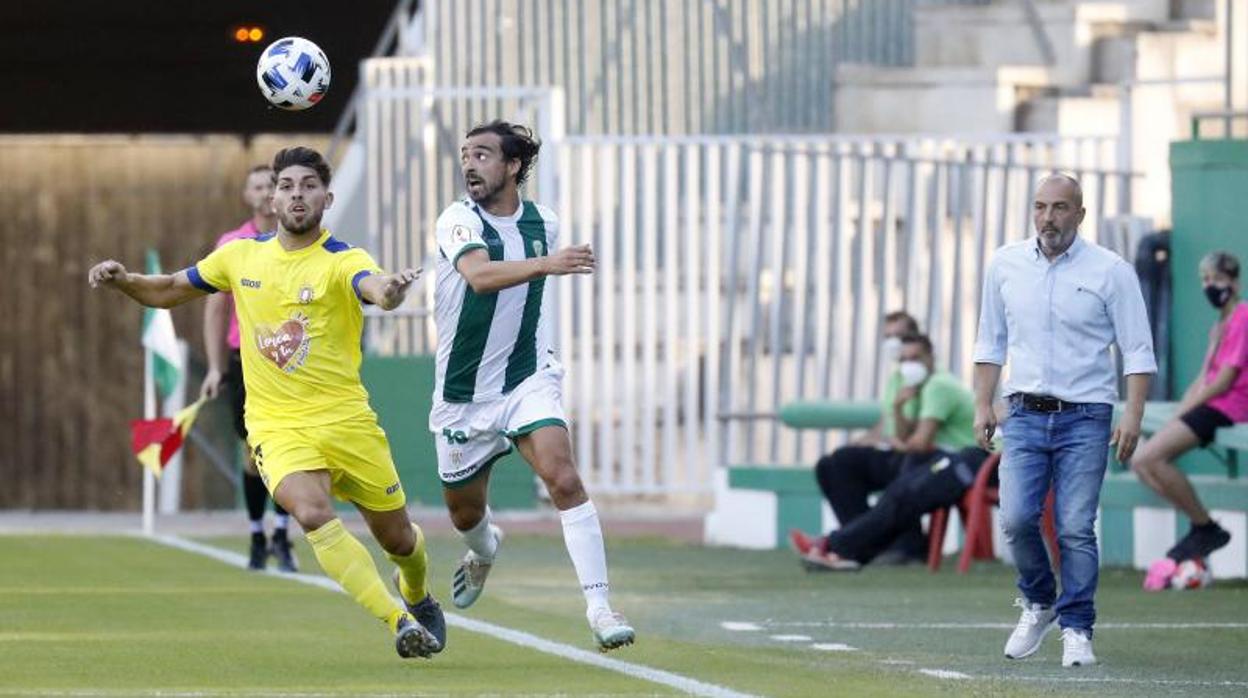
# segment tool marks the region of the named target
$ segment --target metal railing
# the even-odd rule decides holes
[[[359,126],[367,149],[371,246],[382,266],[434,265],[433,223],[441,209],[462,194],[457,148],[465,127],[489,115],[534,123],[545,142],[528,196],[549,205],[562,220],[560,244],[593,243],[601,263],[595,275],[551,281],[561,356],[567,368],[565,395],[578,461],[594,491],[641,494],[709,492],[714,468],[727,461],[796,462],[811,459],[825,443],[729,415],[764,412],[797,397],[868,398],[879,384],[879,369],[874,356],[878,317],[891,307],[908,307],[932,331],[941,362],[964,375],[984,260],[995,245],[1027,234],[1030,186],[1051,169],[1065,169],[1084,180],[1090,235],[1119,211],[1117,191],[1130,176],[1114,170],[1115,143],[1103,137],[1073,139],[1030,134],[983,138],[830,135],[564,136],[558,91],[527,88],[408,88],[389,60],[370,79]],[[429,353],[435,344],[430,273],[424,292],[402,316],[368,319],[370,350],[380,353]],[[405,70],[425,69],[414,59]]]
[[[1248,111],[1213,111],[1193,113],[1191,117],[1191,131],[1193,140],[1201,140],[1201,124],[1206,121],[1219,121],[1223,123],[1222,138],[1229,139],[1233,137],[1235,132],[1233,127],[1235,122],[1242,121],[1248,126]]]
[[[377,57],[390,55],[400,44],[403,30],[411,21],[416,4],[414,0],[398,0],[370,56]],[[334,163],[345,139],[355,125],[360,100],[364,90],[361,79],[354,88],[346,106],[337,120],[326,155],[329,162]]]

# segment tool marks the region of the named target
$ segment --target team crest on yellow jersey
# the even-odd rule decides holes
[[[299,303],[306,305],[311,303],[314,298],[314,290],[310,285],[305,284],[300,288],[297,299],[298,298]]]
[[[278,326],[256,326],[255,337],[259,352],[286,373],[293,373],[305,363],[310,349],[310,337],[308,333],[309,318],[301,313],[296,313],[292,318]]]

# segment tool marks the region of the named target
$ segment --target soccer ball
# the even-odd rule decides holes
[[[329,62],[324,52],[315,44],[301,37],[286,37],[273,42],[263,51],[258,62],[256,73],[257,81],[262,93],[273,105],[286,110],[303,110],[315,105],[323,98],[329,87],[331,75]]]
[[[1210,586],[1213,582],[1213,578],[1205,560],[1201,558],[1197,558],[1179,562],[1170,579],[1170,588],[1179,590],[1198,589]]]

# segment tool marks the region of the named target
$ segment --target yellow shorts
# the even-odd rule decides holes
[[[272,494],[286,475],[300,471],[327,470],[331,477],[331,492],[336,497],[374,511],[389,511],[405,507],[406,500],[391,454],[387,438],[373,416],[314,427],[255,430],[249,434],[249,443],[260,474]]]

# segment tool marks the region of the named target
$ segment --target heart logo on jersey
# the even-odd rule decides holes
[[[306,329],[307,317],[298,315],[274,329],[269,327],[256,327],[256,341],[259,352],[284,371],[291,372],[302,364],[307,355],[309,340]]]

